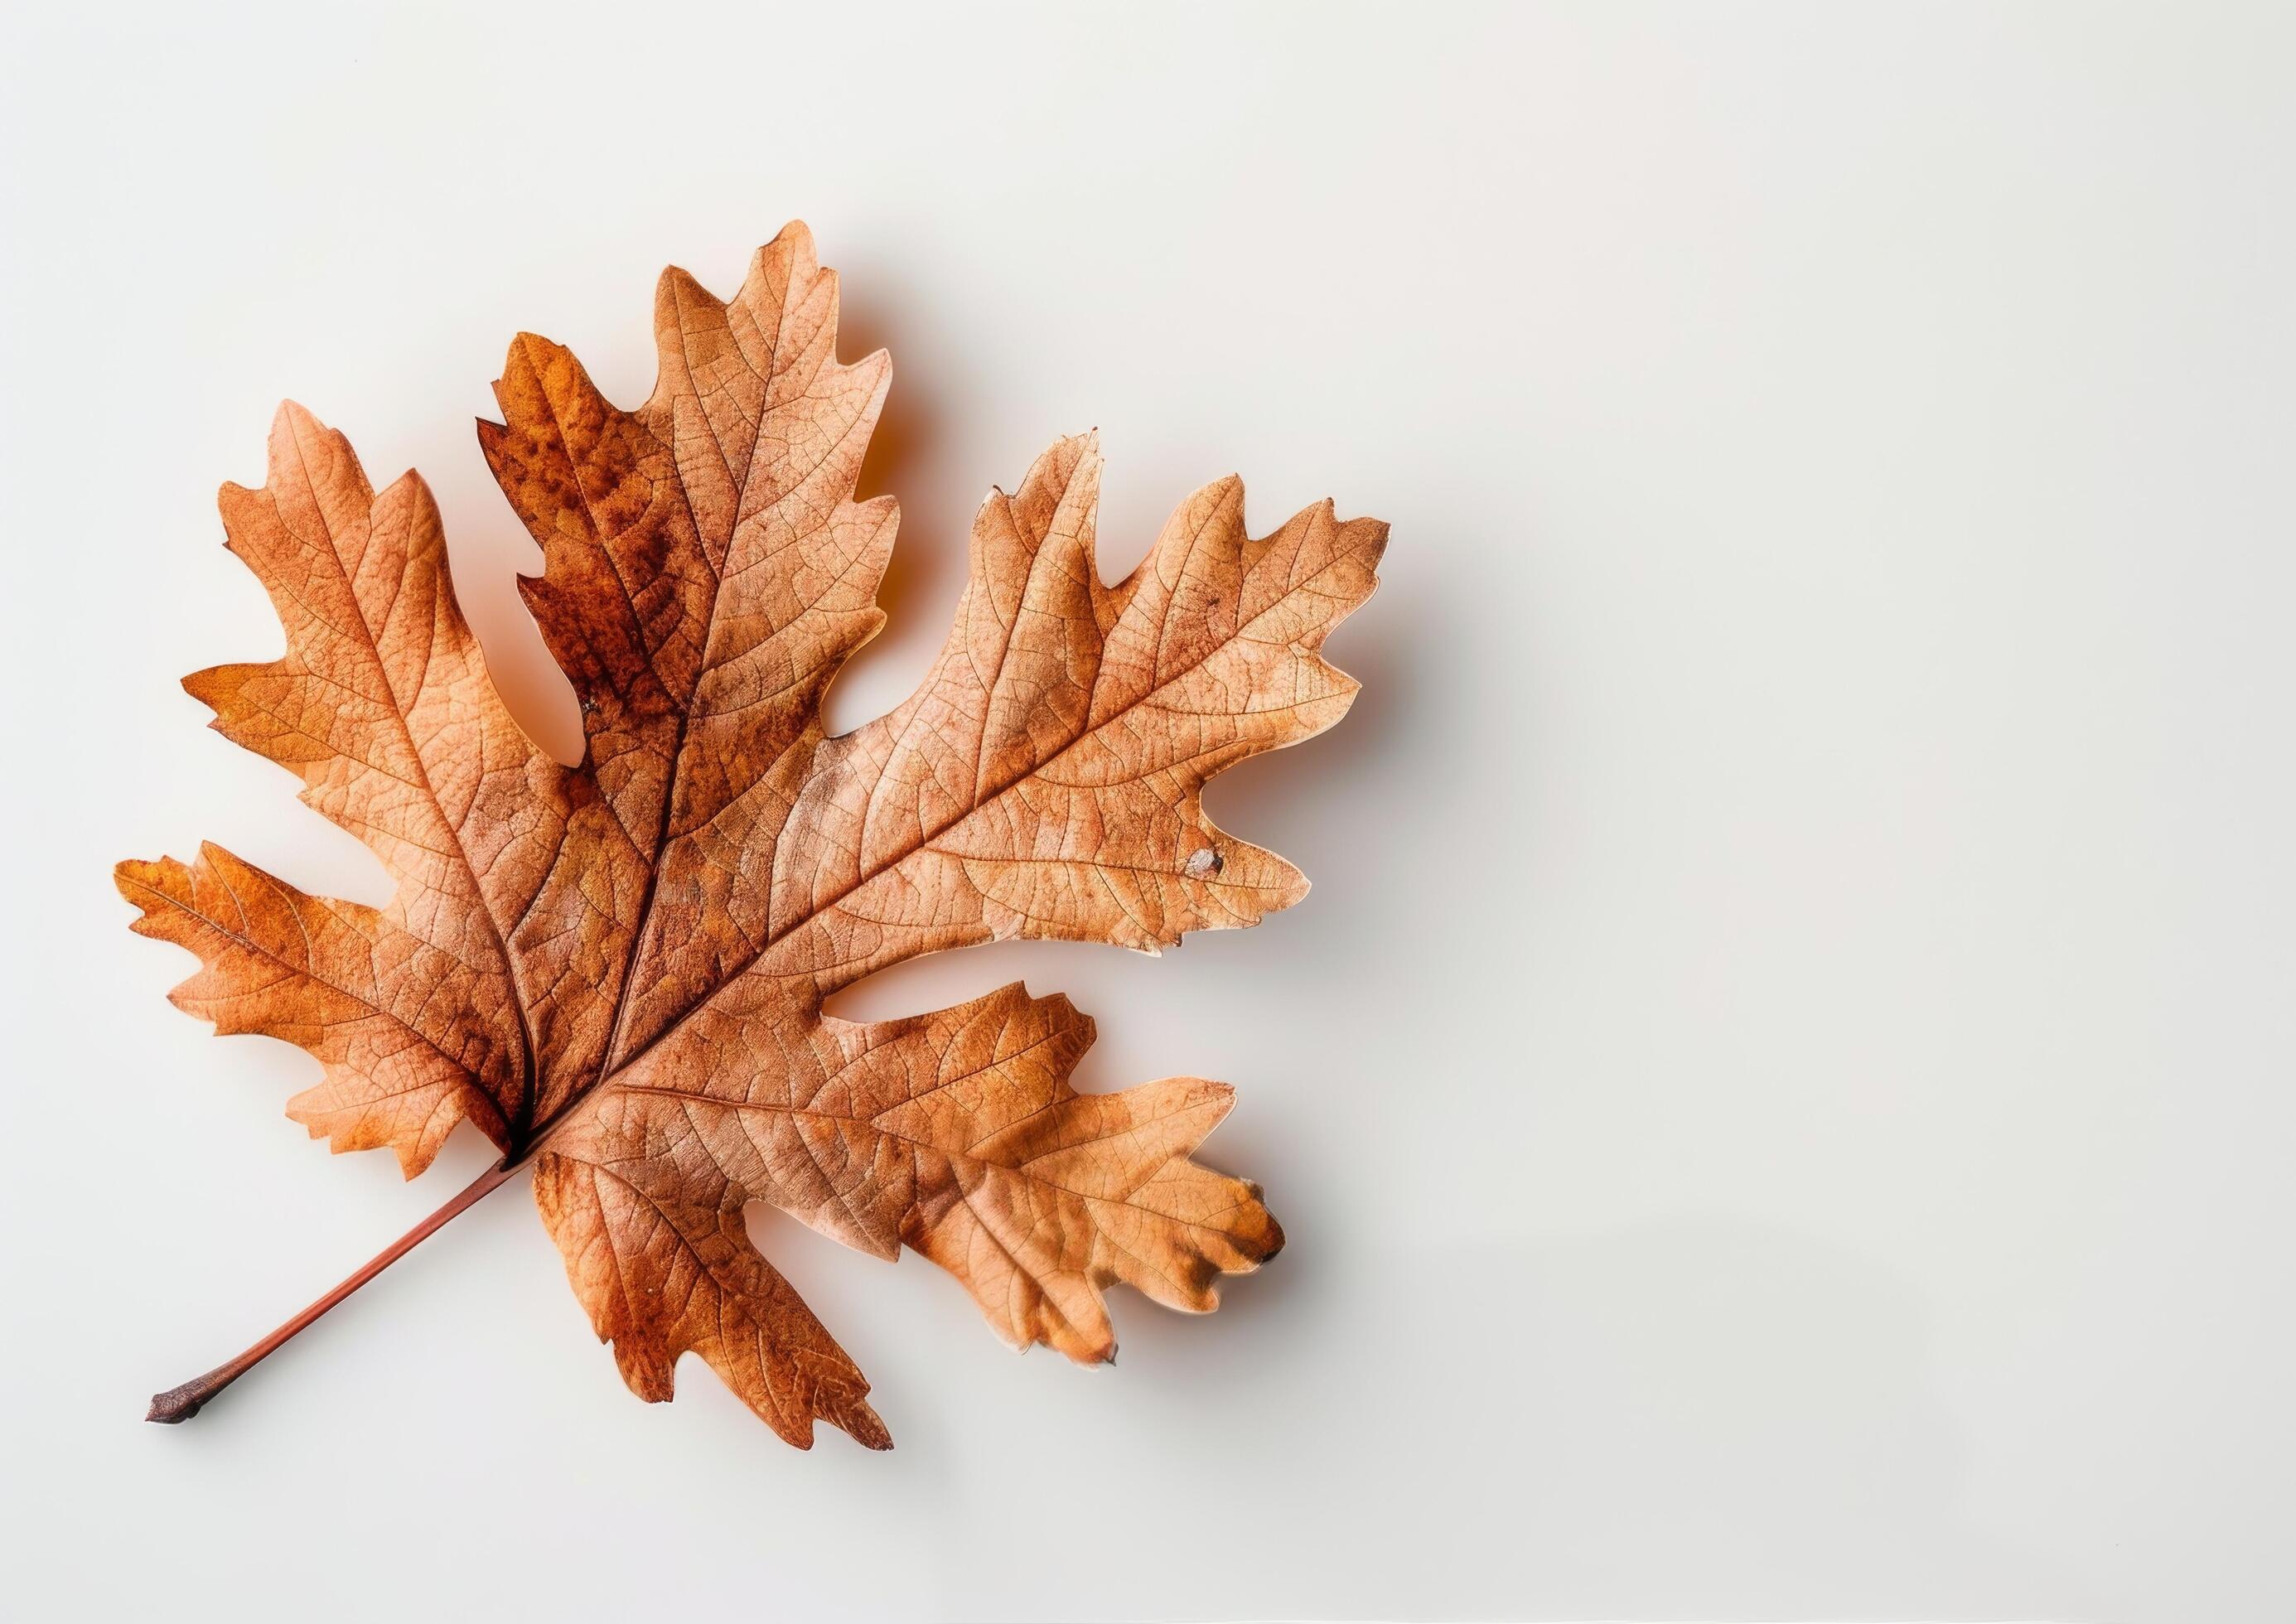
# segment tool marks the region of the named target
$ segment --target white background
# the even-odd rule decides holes
[[[2245,1621],[2296,1614],[2296,1303],[2292,399],[2296,26],[2277,8],[1092,9],[956,13],[744,4],[722,8],[15,6],[4,26],[7,1056],[4,1610],[29,1618],[1027,1619],[1784,1614]],[[469,426],[521,326],[570,342],[625,404],[649,389],[651,284],[670,260],[730,291],[753,247],[800,216],[846,279],[848,357],[889,345],[896,383],[864,486],[903,500],[890,629],[835,693],[840,726],[888,707],[921,675],[955,599],[972,507],[1058,433],[1098,423],[1110,462],[1102,560],[1119,575],[1193,485],[1239,468],[1259,529],[1324,494],[1395,526],[1383,590],[1332,647],[1366,687],[1339,732],[1220,783],[1213,811],[1316,880],[1299,910],[1156,961],[1093,947],[1011,947],[910,965],[845,1000],[866,1016],[930,1009],[1022,975],[1100,1018],[1087,1087],[1197,1070],[1241,1086],[1211,1159],[1263,1178],[1293,1244],[1206,1321],[1119,1300],[1120,1370],[1011,1356],[930,1264],[889,1267],[773,1217],[757,1233],[872,1378],[898,1452],[784,1448],[691,1361],[673,1407],[628,1398],[520,1188],[481,1206],[185,1428],[144,1426],[144,1396],[212,1365],[304,1302],[485,1165],[468,1137],[411,1188],[382,1154],[330,1160],[279,1112],[314,1063],[269,1040],[216,1041],[163,1002],[189,958],[129,936],[109,865],[214,838],[312,888],[381,901],[382,873],[269,765],[208,734],[178,676],[280,646],[259,587],[218,545],[214,486],[258,480],[270,410],[291,392],[348,431],[379,479],[418,464],[440,493],[462,589],[521,711],[545,733],[568,721],[509,582],[534,554],[486,475]]]

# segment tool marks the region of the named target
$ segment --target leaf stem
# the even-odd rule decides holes
[[[232,1360],[192,1381],[154,1396],[146,1420],[176,1424],[191,1418],[216,1396],[447,1223],[512,1178],[525,1163],[504,1158],[319,1300]]]

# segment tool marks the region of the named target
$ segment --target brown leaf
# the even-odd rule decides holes
[[[1234,478],[1192,496],[1128,580],[1103,587],[1092,554],[1101,459],[1092,436],[1060,441],[975,521],[969,584],[944,654],[912,700],[852,734],[827,737],[820,700],[844,661],[883,621],[874,600],[898,520],[890,498],[856,502],[854,486],[890,375],[886,357],[836,360],[837,284],[796,225],[763,250],[730,304],[672,269],[657,294],[658,386],[636,412],[613,407],[565,349],[524,334],[512,344],[481,446],[546,561],[526,595],[585,712],[586,759],[567,768],[531,744],[502,706],[453,597],[435,505],[412,473],[375,496],[343,439],[291,405],[279,414],[266,487],[223,493],[229,542],[269,588],[289,636],[284,658],[188,678],[226,734],[299,773],[308,801],[373,848],[399,882],[385,910],[311,898],[210,846],[197,864],[122,864],[139,931],[192,947],[205,966],[174,996],[223,1030],[285,1037],[320,1057],[325,1077],[290,1111],[339,1150],[390,1144],[411,1177],[463,1118],[536,1172],[537,1200],[594,1326],[642,1398],[668,1398],[677,1356],[693,1350],[783,1437],[807,1446],[818,1416],[876,1448],[890,1444],[858,1371],[745,1235],[744,1204],[763,1201],[888,1259],[905,1243],[958,1275],[1001,1335],[1092,1363],[1115,1352],[1103,1290],[1120,1280],[1175,1308],[1210,1310],[1218,1275],[1252,1269],[1283,1242],[1256,1189],[1189,1159],[1231,1103],[1226,1086],[1183,1078],[1095,1096],[1069,1086],[1092,1028],[1063,998],[1032,999],[1018,986],[914,1020],[857,1025],[823,1012],[833,991],[914,955],[1024,935],[1160,948],[1189,931],[1250,924],[1307,890],[1289,864],[1213,826],[1200,800],[1211,775],[1330,726],[1356,690],[1318,652],[1328,629],[1371,594],[1386,527],[1316,506],[1255,541]]]

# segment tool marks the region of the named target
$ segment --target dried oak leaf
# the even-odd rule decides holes
[[[1306,892],[1294,868],[1210,824],[1200,792],[1213,773],[1332,726],[1357,687],[1317,652],[1329,628],[1370,595],[1387,527],[1316,506],[1252,540],[1234,478],[1191,496],[1128,581],[1104,587],[1092,557],[1100,458],[1091,435],[1060,441],[980,511],[955,627],[922,688],[890,715],[838,738],[822,726],[824,690],[884,618],[873,603],[896,532],[893,501],[852,497],[890,370],[882,351],[849,366],[835,358],[837,284],[797,224],[763,250],[730,304],[673,268],[657,292],[658,386],[635,413],[608,403],[568,350],[526,334],[512,344],[482,448],[546,561],[524,594],[583,706],[586,759],[566,767],[528,739],[498,697],[452,592],[437,508],[414,473],[373,493],[345,439],[291,404],[277,414],[265,487],[223,489],[227,543],[266,583],[287,631],[285,657],[187,678],[226,735],[300,774],[306,800],[373,848],[398,883],[383,910],[312,897],[210,844],[195,862],[126,862],[117,873],[141,932],[184,945],[204,962],[173,1000],[226,1033],[265,1032],[310,1049],[324,1074],[289,1111],[337,1151],[390,1145],[412,1177],[467,1119],[504,1152],[479,1195],[525,1164],[577,1294],[639,1396],[668,1399],[678,1356],[695,1351],[783,1439],[808,1446],[818,1415],[874,1448],[890,1444],[857,1368],[744,1234],[744,1203],[769,1202],[832,1236],[889,1259],[906,1243],[957,1275],[1002,1336],[1093,1363],[1115,1351],[1103,1288],[1120,1280],[1175,1308],[1210,1310],[1218,1275],[1250,1270],[1283,1241],[1256,1188],[1189,1159],[1231,1103],[1226,1085],[1179,1078],[1095,1096],[1069,1086],[1093,1026],[1067,1002],[1010,987],[938,1014],[860,1024],[824,1014],[824,999],[874,971],[920,954],[1019,936],[1112,942],[1153,953],[1190,930],[1248,925]]]

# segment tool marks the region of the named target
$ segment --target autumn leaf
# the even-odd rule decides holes
[[[1213,774],[1332,726],[1357,687],[1318,652],[1328,630],[1371,594],[1386,526],[1315,507],[1253,540],[1233,478],[1191,496],[1123,585],[1103,586],[1092,554],[1101,461],[1092,436],[1061,440],[975,520],[969,582],[944,654],[909,701],[848,735],[825,733],[823,693],[884,619],[874,602],[897,528],[890,498],[853,499],[890,364],[836,359],[837,284],[796,224],[764,249],[730,303],[671,269],[657,294],[658,385],[634,413],[608,403],[567,350],[525,334],[512,344],[482,449],[545,560],[525,595],[582,704],[585,759],[567,767],[529,742],[500,701],[454,598],[436,504],[414,473],[375,493],[344,439],[292,404],[275,422],[266,485],[222,493],[228,543],[268,588],[287,635],[285,655],[188,677],[224,734],[299,774],[306,800],[373,849],[398,882],[384,909],[312,897],[222,849],[118,868],[138,931],[191,948],[203,965],[172,997],[226,1033],[266,1033],[309,1049],[324,1072],[289,1112],[338,1151],[390,1146],[411,1178],[466,1120],[503,1152],[496,1166],[313,1308],[219,1370],[154,1399],[153,1419],[180,1420],[439,1226],[527,1167],[577,1295],[641,1398],[669,1398],[678,1357],[694,1351],[782,1437],[806,1447],[820,1417],[873,1448],[890,1444],[857,1367],[746,1235],[743,1208],[761,1201],[882,1258],[909,1245],[957,1277],[1002,1337],[1096,1363],[1116,1351],[1103,1292],[1119,1281],[1179,1309],[1211,1310],[1218,1275],[1251,1270],[1283,1244],[1258,1189],[1191,1159],[1231,1104],[1226,1086],[1185,1077],[1094,1095],[1069,1084],[1093,1028],[1067,1001],[1012,988],[914,1020],[856,1023],[824,1013],[832,993],[913,956],[1018,936],[1117,943],[1152,953],[1190,931],[1247,925],[1306,894],[1297,870],[1210,823],[1200,793]]]

